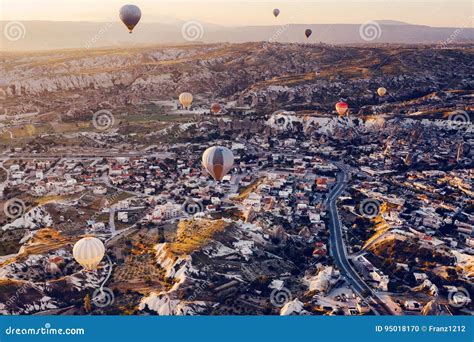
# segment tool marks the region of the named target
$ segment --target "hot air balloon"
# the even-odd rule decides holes
[[[215,114],[219,113],[221,110],[222,109],[220,104],[218,103],[213,103],[211,106],[211,112]]]
[[[276,8],[273,10],[273,14],[275,17],[279,17],[277,16],[280,14],[280,10]]]
[[[306,29],[305,31],[305,35],[308,39],[311,35],[312,33],[312,30],[310,29]]]
[[[94,237],[85,237],[77,241],[73,248],[73,255],[75,260],[82,266],[87,270],[95,270],[103,258],[105,253],[105,249],[104,245],[101,240]]]
[[[377,92],[380,97],[382,97],[387,93],[387,89],[383,87],[379,87],[381,88],[378,88]]]
[[[220,181],[232,168],[234,163],[234,158],[233,154],[231,150],[225,147],[218,146],[214,146],[209,148],[204,151],[202,158],[202,162],[203,166],[207,171],[216,181]]]
[[[348,104],[344,102],[340,101],[335,106],[337,113],[338,111],[339,116],[342,116],[346,114],[348,110]]]
[[[121,7],[120,12],[120,18],[121,20],[126,26],[129,30],[129,33],[132,33],[132,31],[139,21],[141,17],[141,12],[140,8],[135,5],[125,5]]]
[[[179,95],[179,100],[181,104],[185,109],[189,109],[190,105],[192,104],[193,98],[192,94],[187,92],[184,92]]]

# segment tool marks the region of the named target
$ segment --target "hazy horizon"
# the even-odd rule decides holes
[[[284,23],[280,25],[276,24],[258,24],[244,25],[220,24],[203,21],[197,21],[202,24],[206,24],[210,25],[219,26],[226,28],[260,27],[279,27],[285,25],[293,26],[308,25],[308,26],[315,25],[362,25],[362,22],[353,22],[343,23],[339,22],[323,23],[318,23],[304,22],[300,23],[292,22]],[[474,27],[469,27],[465,25],[453,26],[435,26],[420,24],[392,19],[375,19],[371,21],[381,24],[385,24],[389,25],[393,23],[394,25],[401,24],[416,26],[424,26],[434,28],[446,28],[450,29],[463,28],[474,28]],[[20,20],[20,22],[35,22],[56,23],[93,24],[101,24],[116,23],[113,21],[103,21],[83,20],[79,21],[69,20],[49,20],[40,19],[36,20]],[[183,19],[176,19],[176,20],[164,22],[156,21],[143,22],[142,24],[158,24],[156,25],[165,24],[177,24],[187,22]],[[1,19],[0,23],[7,23],[19,20],[7,20]]]
[[[236,43],[256,41],[341,44],[366,43],[437,44],[474,41],[474,31],[472,23],[472,6],[470,1],[462,0],[451,2],[437,0],[412,2],[405,0],[329,1],[325,0],[313,1],[272,2],[263,0],[256,3],[245,0],[213,0],[200,2],[196,0],[155,2],[150,0],[139,0],[132,2],[141,8],[142,18],[130,36],[119,18],[119,10],[126,2],[115,0],[105,0],[101,2],[90,0],[71,1],[53,0],[6,0],[1,3],[0,28],[3,33],[0,37],[0,51],[33,50],[110,46],[127,46],[144,44],[189,42],[212,43],[223,42]],[[314,34],[308,39],[303,34],[306,28],[311,28]],[[273,8],[278,8],[281,12],[276,18],[273,14]]]
[[[386,20],[399,21],[410,24],[437,27],[472,27],[473,6],[471,0],[445,1],[435,0],[414,2],[405,0],[329,1],[325,0],[311,1],[264,1],[253,2],[246,0],[235,1],[229,0],[200,1],[196,0],[155,2],[150,0],[138,0],[129,3],[137,4],[142,10],[142,23],[170,23],[178,21],[195,20],[211,24],[227,26],[257,26],[295,24],[359,24],[372,20],[384,21]],[[106,0],[99,2],[91,0],[83,0],[74,2],[57,0],[4,0],[1,6],[0,21],[63,21],[86,22],[118,22],[118,9],[128,1]],[[272,13],[273,8],[279,8],[281,12],[276,19]]]

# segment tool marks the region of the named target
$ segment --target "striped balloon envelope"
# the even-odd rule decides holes
[[[84,237],[75,243],[73,250],[73,255],[75,260],[83,267],[88,270],[95,270],[103,258],[105,253],[105,247],[101,240],[94,237]]]
[[[179,100],[184,109],[189,109],[193,101],[193,97],[191,93],[187,92],[184,92],[179,95]]]
[[[234,163],[234,158],[233,154],[231,150],[225,147],[218,146],[214,146],[209,148],[204,151],[202,158],[202,165],[207,171],[216,181],[220,181],[232,168]]]

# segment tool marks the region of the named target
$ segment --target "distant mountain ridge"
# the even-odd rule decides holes
[[[269,26],[226,27],[213,24],[201,23],[196,21],[176,23],[140,23],[136,28],[133,34],[129,34],[120,22],[70,22],[48,21],[23,21],[19,22],[1,21],[0,50],[5,51],[45,50],[69,48],[93,48],[109,46],[131,46],[141,44],[182,43],[195,42],[210,43],[223,42],[236,43],[262,41],[305,43],[352,44],[390,43],[409,44],[433,44],[468,43],[474,41],[474,29],[465,27],[455,28],[442,28],[416,25],[390,20],[381,20],[361,24],[292,24]],[[312,29],[313,35],[308,39],[303,35],[306,28]]]
[[[375,20],[375,22],[379,23],[381,25],[413,25],[413,24],[408,23],[400,21],[392,20]],[[425,26],[423,25],[414,25],[416,26]]]

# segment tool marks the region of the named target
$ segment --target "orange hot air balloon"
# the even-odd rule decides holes
[[[218,114],[221,110],[222,109],[220,104],[218,103],[213,103],[211,106],[211,112],[215,114]]]
[[[348,109],[348,104],[342,101],[339,101],[335,106],[336,110],[339,115],[339,116],[343,116],[347,113]]]

